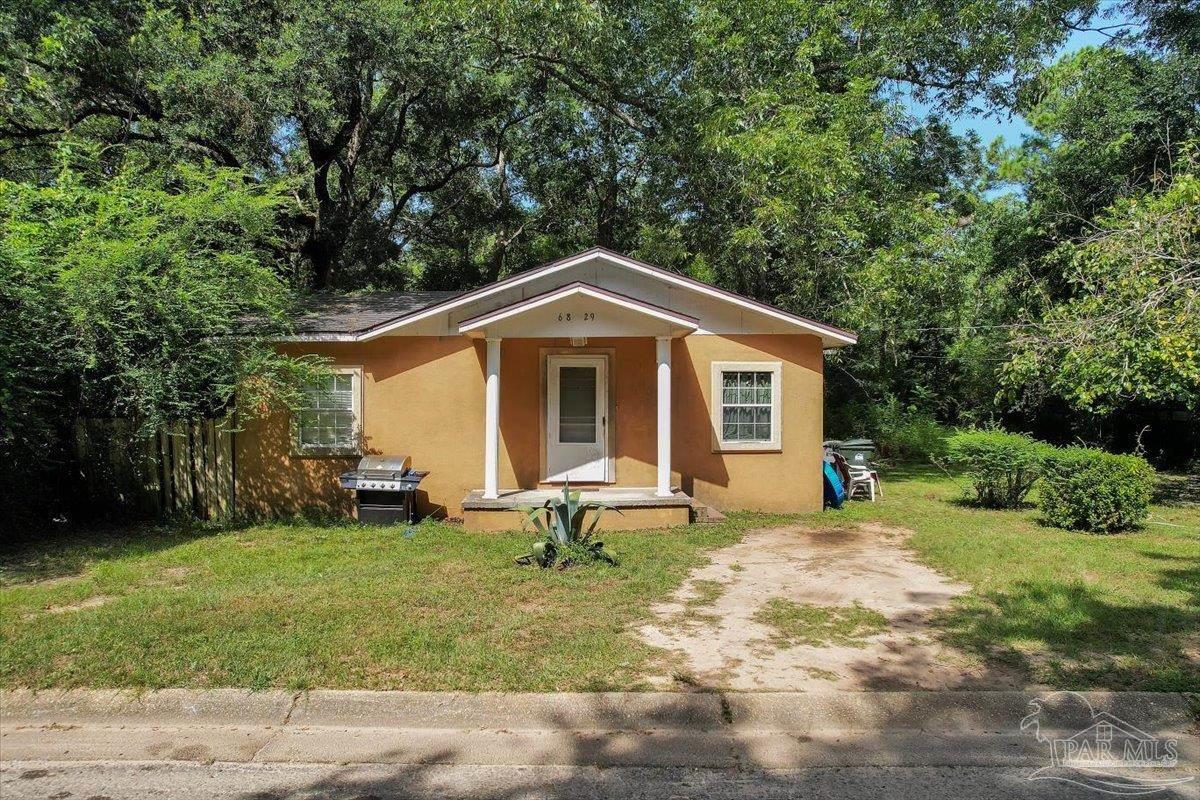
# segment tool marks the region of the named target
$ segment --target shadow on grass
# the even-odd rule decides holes
[[[1189,593],[1191,597],[1190,605],[1200,608],[1200,557],[1181,556],[1165,553],[1142,551],[1141,555],[1153,560],[1176,565],[1179,569],[1167,569],[1160,573],[1158,584],[1164,589]]]
[[[354,518],[319,510],[308,513],[266,520],[248,517],[217,521],[204,521],[181,517],[162,521],[132,521],[83,527],[45,528],[0,540],[0,582],[7,584],[49,580],[77,575],[96,560],[142,557],[205,537],[236,532],[262,526],[278,528],[334,528],[363,527]]]
[[[997,506],[987,505],[979,501],[977,497],[963,493],[947,499],[946,502],[957,507],[971,510],[994,511],[1030,511],[1037,508],[1037,504],[1029,501],[1023,501],[1015,506]]]
[[[1194,475],[1167,473],[1159,473],[1157,483],[1155,487],[1152,502],[1156,504],[1178,507],[1200,505],[1200,475]]]
[[[1083,583],[1018,582],[1008,589],[971,599],[938,616],[936,623],[947,643],[989,661],[1025,672],[1033,682],[1059,689],[1096,689],[1162,691],[1193,691],[1200,683],[1200,663],[1195,659],[1196,634],[1200,627],[1200,559],[1165,556],[1173,562],[1183,562],[1179,568],[1160,571],[1156,583],[1167,590],[1190,592],[1192,602],[1179,604],[1147,603],[1129,605],[1112,602],[1099,588]]]
[[[204,537],[246,528],[248,523],[204,523],[196,521],[178,521],[167,523],[129,523],[113,526],[46,531],[39,535],[0,541],[0,581],[6,584],[49,580],[77,575],[97,559],[116,559],[145,556]]]
[[[877,463],[877,470],[882,478],[894,480],[909,480],[938,479],[946,477],[946,472],[938,466],[929,462],[892,462],[882,461]]]

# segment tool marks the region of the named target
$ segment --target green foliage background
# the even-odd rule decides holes
[[[236,390],[256,408],[282,401],[313,365],[279,359],[255,336],[230,336],[239,317],[278,329],[291,302],[312,291],[466,289],[597,243],[860,333],[860,344],[827,358],[829,434],[878,436],[903,456],[941,447],[936,424],[1000,422],[1059,442],[1078,438],[1122,450],[1140,444],[1160,463],[1184,465],[1199,448],[1200,344],[1197,339],[1197,143],[1200,137],[1200,11],[1193,0],[1009,2],[994,0],[682,0],[435,2],[388,0],[129,0],[71,3],[31,0],[0,5],[0,172],[5,200],[1,236],[3,459],[58,463],[53,446],[76,415],[133,414],[148,425],[226,409]],[[971,108],[1025,116],[1035,133],[1008,147],[954,134],[945,119]],[[1106,46],[1054,57],[1071,31],[1095,27],[1113,37]],[[904,98],[921,99],[934,113],[915,117]]]

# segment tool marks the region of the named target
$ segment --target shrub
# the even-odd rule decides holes
[[[870,426],[879,447],[881,456],[894,461],[930,462],[945,455],[949,431],[929,414],[911,406],[904,406],[894,398],[890,398],[873,409],[874,418]]]
[[[965,470],[970,483],[968,494],[975,503],[988,508],[1017,508],[1023,504],[1030,490],[1042,472],[1044,460],[1053,448],[1028,436],[995,430],[973,430],[956,433],[948,441],[948,456],[951,463]]]
[[[897,461],[918,462],[929,463],[944,456],[946,452],[946,441],[950,433],[946,428],[930,417],[914,416],[880,432],[880,449],[885,456]]]
[[[1146,518],[1154,487],[1155,473],[1146,460],[1138,456],[1112,454],[1093,448],[1073,447],[1056,450],[1046,459],[1044,481],[1040,491],[1040,508],[1045,521],[1059,527],[1103,533],[1109,533],[1135,528]]]

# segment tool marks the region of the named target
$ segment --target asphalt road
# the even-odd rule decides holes
[[[367,800],[471,798],[511,800],[605,798],[625,800],[685,798],[764,800],[802,797],[806,800],[884,798],[895,800],[995,800],[1021,798],[1038,800],[1101,799],[1107,796],[1092,789],[1054,781],[1028,781],[1033,769],[1006,767],[850,767],[768,771],[725,769],[557,766],[543,767],[468,765],[346,765],[222,763],[203,765],[180,762],[11,762],[0,769],[0,795],[7,800],[78,798],[82,800],[159,800],[178,797],[199,800]],[[1153,798],[1194,798],[1199,796],[1194,787],[1149,795]]]

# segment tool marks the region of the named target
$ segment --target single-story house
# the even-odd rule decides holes
[[[598,247],[466,292],[411,292],[331,300],[306,312],[280,347],[288,352],[326,355],[335,366],[325,390],[313,392],[307,409],[250,422],[234,438],[237,510],[254,514],[319,510],[352,513],[353,500],[337,479],[364,454],[408,454],[413,468],[428,471],[417,496],[420,513],[462,518],[471,530],[515,528],[514,507],[539,500],[566,481],[623,509],[623,515],[605,515],[614,527],[634,528],[686,523],[694,504],[720,509],[813,510],[822,506],[823,350],[854,344],[854,334]]]

